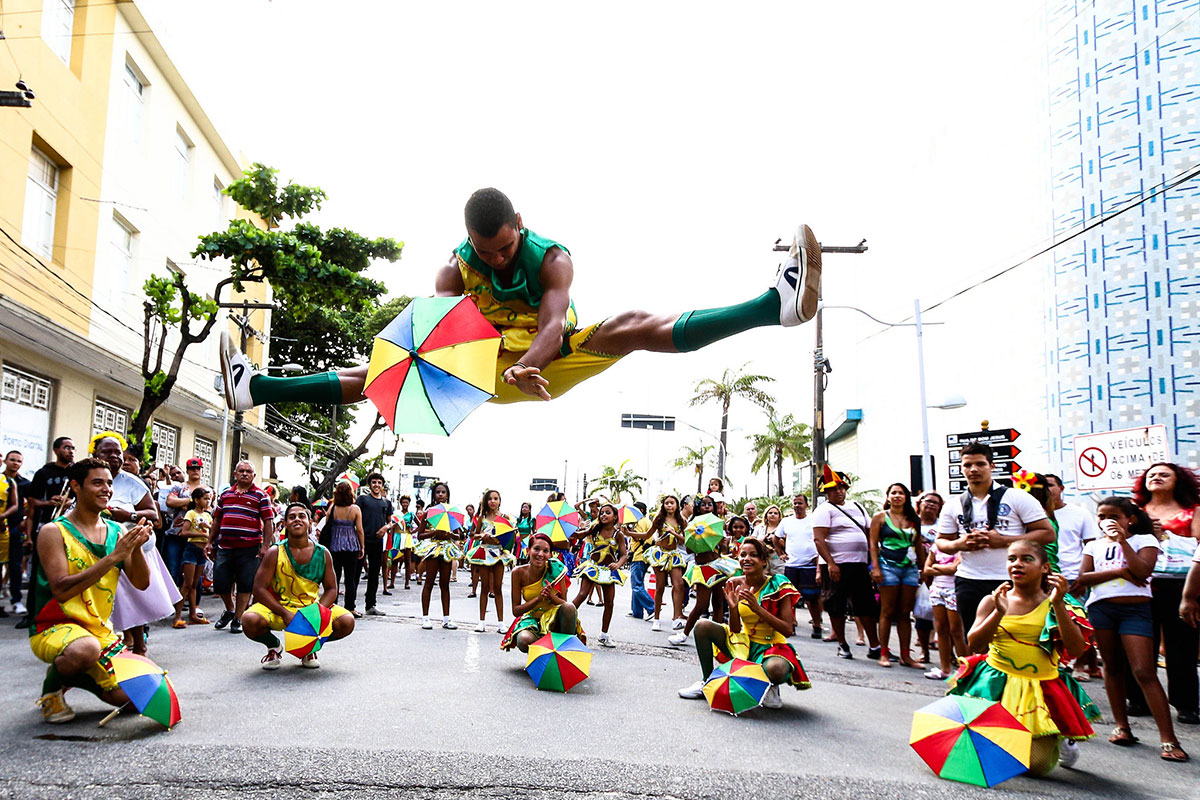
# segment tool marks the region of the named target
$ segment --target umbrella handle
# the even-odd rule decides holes
[[[103,727],[114,718],[119,715],[120,711],[128,704],[124,704],[115,708],[99,722],[98,727]]]

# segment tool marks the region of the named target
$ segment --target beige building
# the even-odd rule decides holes
[[[0,60],[0,88],[10,88],[21,78],[36,95],[30,108],[0,108],[0,451],[22,450],[27,474],[49,459],[52,439],[69,435],[80,447],[99,429],[125,430],[141,396],[140,366],[143,344],[142,284],[150,275],[185,274],[192,292],[209,292],[222,275],[221,265],[190,258],[198,237],[247,214],[220,191],[241,174],[241,167],[177,71],[135,2],[68,0],[9,0],[5,5],[4,47],[13,57]],[[218,330],[236,331],[223,313],[208,341],[190,347],[170,401],[153,416],[154,462],[179,464],[195,454],[204,458],[206,478],[217,482],[216,461],[227,477],[232,456],[222,444],[223,402],[215,387]],[[293,446],[262,431],[257,412],[247,413],[242,452],[262,470],[266,457],[292,455]],[[249,340],[248,353],[257,364],[269,361],[269,311],[256,311],[249,321],[263,335]],[[269,287],[249,284],[247,296],[222,297],[227,301],[269,302]]]

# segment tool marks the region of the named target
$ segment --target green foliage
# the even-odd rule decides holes
[[[256,162],[243,172],[244,177],[232,183],[223,191],[242,207],[254,211],[272,228],[277,227],[283,218],[298,218],[319,209],[327,196],[323,190],[313,187],[298,186],[290,182],[282,188],[278,187],[276,178],[277,170]]]
[[[743,515],[746,504],[753,502],[758,510],[758,515],[761,519],[766,508],[772,505],[778,506],[785,517],[792,513],[792,496],[775,496],[762,496],[750,498],[743,498],[733,502],[729,507],[733,509],[736,514]]]
[[[626,460],[616,467],[606,465],[602,467],[599,476],[588,481],[587,494],[592,495],[598,492],[603,492],[613,503],[620,503],[623,495],[628,494],[631,502],[637,499],[637,495],[644,491],[643,482],[645,478],[627,467],[630,460]]]
[[[811,456],[811,435],[807,424],[796,421],[790,412],[781,418],[776,416],[775,410],[769,406],[766,430],[762,433],[748,436],[754,456],[752,471],[756,472],[769,462],[775,467],[777,475],[777,493],[783,496],[783,463],[785,458],[798,462],[809,460]]]
[[[725,368],[720,379],[704,378],[695,385],[694,394],[688,405],[693,406],[715,402],[721,404],[720,449],[718,455],[717,470],[720,477],[725,478],[724,470],[727,451],[728,417],[732,401],[736,397],[747,400],[765,409],[772,408],[774,401],[773,396],[761,389],[758,384],[773,382],[775,378],[765,375],[744,373],[747,363],[737,370]]]

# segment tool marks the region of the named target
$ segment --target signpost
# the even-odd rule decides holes
[[[621,428],[627,428],[666,431],[675,431],[675,417],[671,416],[638,414],[622,413],[621,418]]]
[[[962,448],[969,444],[986,444],[993,450],[993,481],[1011,487],[1013,474],[1023,468],[1015,460],[1022,451],[1012,443],[1021,435],[1018,430],[1012,428],[990,429],[946,435],[948,454],[949,493],[953,495],[961,494],[967,490],[967,482],[963,476],[961,465],[962,455]]]
[[[555,492],[559,491],[557,479],[551,478],[531,478],[530,491],[540,491]]]
[[[1136,480],[1151,463],[1171,460],[1165,425],[1151,425],[1142,427],[1075,436],[1074,440],[1076,487],[1079,491],[1095,491],[1132,488]]]

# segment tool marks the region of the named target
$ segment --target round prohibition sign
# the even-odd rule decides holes
[[[1088,477],[1098,477],[1103,473],[1107,465],[1107,456],[1104,451],[1096,447],[1088,447],[1080,455],[1078,461],[1078,466],[1081,472]]]

